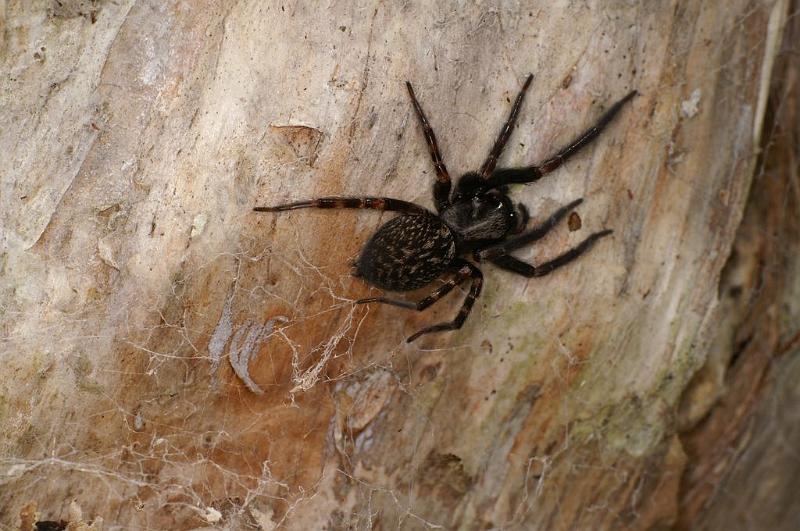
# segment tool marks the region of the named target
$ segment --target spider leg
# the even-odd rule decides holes
[[[431,294],[417,302],[379,297],[360,299],[356,301],[357,304],[372,303],[374,302],[387,304],[418,311],[424,310],[442,298],[458,285],[471,276],[470,264],[464,260],[456,260],[453,265],[453,269],[456,275],[431,293]]]
[[[470,313],[475,301],[480,294],[482,288],[483,276],[480,270],[475,266],[467,261],[461,260],[462,266],[457,276],[462,277],[462,281],[468,277],[472,277],[472,285],[462,307],[453,321],[441,323],[424,328],[411,335],[406,341],[409,343],[417,339],[422,335],[441,331],[454,330],[460,329]]]
[[[559,168],[563,163],[596,138],[612,120],[625,104],[639,93],[634,90],[611,106],[599,119],[595,124],[552,157],[537,165],[519,168],[501,169],[493,172],[489,178],[487,183],[488,189],[515,183],[530,183]]]
[[[582,203],[583,199],[580,198],[559,209],[546,220],[542,223],[531,230],[520,235],[503,242],[495,244],[475,251],[473,256],[477,261],[492,260],[497,257],[505,256],[509,253],[543,237],[560,221],[570,212]]]
[[[265,206],[252,208],[257,212],[274,212],[306,208],[337,209],[368,209],[386,211],[395,211],[410,214],[429,214],[428,210],[416,204],[397,199],[374,197],[327,197],[273,206]]]
[[[417,116],[421,124],[435,169],[437,177],[433,190],[436,207],[439,212],[446,206],[450,204],[449,194],[451,187],[451,179],[441,155],[435,135],[416,97],[413,89],[411,83],[407,81],[406,86]]]
[[[505,145],[511,134],[516,120],[525,94],[534,76],[531,73],[527,78],[514,103],[508,118],[501,131],[489,155],[481,167],[479,173],[483,179],[487,179],[491,175],[495,168],[497,161],[503,150]]]
[[[490,259],[491,262],[503,269],[527,277],[538,277],[546,275],[558,268],[571,262],[590,249],[597,240],[614,232],[610,230],[605,230],[591,235],[574,248],[549,261],[537,266],[527,263],[509,255],[504,255],[496,257]]]

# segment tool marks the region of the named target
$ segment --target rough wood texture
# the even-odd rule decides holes
[[[692,465],[683,478],[681,522],[687,527],[738,530],[761,529],[797,529],[800,524],[797,495],[800,490],[800,462],[796,456],[800,437],[798,413],[800,372],[800,168],[797,154],[800,143],[800,63],[796,56],[800,35],[800,22],[795,1],[773,78],[765,130],[761,142],[763,149],[743,219],[731,255],[720,280],[722,326],[705,366],[698,372],[684,397],[684,410],[690,410],[712,398],[719,398],[705,418],[693,425],[684,426],[682,440]]]
[[[789,6],[785,0],[540,2],[453,6],[432,3],[178,2],[0,0],[0,30],[3,39],[0,111],[3,377],[0,388],[0,519],[7,526],[60,519],[143,529],[402,528],[639,529],[720,525],[759,488],[718,491],[741,475],[789,487],[779,459],[758,467],[776,440],[744,436],[750,418],[759,420],[797,449],[798,432],[788,429],[800,398],[791,386],[798,352],[797,260],[779,251],[784,240],[797,237],[797,174],[761,172],[746,212],[772,72]],[[527,73],[536,75],[502,166],[538,161],[591,123],[607,105],[633,88],[642,92],[595,144],[551,177],[513,192],[539,220],[572,198],[585,197],[576,232],[564,226],[523,256],[541,261],[606,226],[616,231],[570,268],[530,281],[485,266],[485,291],[462,331],[403,342],[413,330],[456,314],[457,294],[418,315],[393,307],[355,307],[351,301],[375,292],[349,276],[349,261],[388,214],[348,211],[253,214],[252,206],[323,195],[388,195],[429,205],[433,171],[402,82],[411,79],[436,131],[451,174],[478,168]],[[789,530],[799,515],[787,496],[754,507],[753,520]],[[777,101],[796,101],[796,79],[786,75]],[[788,168],[798,137],[789,137],[777,158]],[[780,269],[763,291],[759,279]],[[783,351],[773,379],[772,356]]]

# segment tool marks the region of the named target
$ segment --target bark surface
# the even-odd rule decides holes
[[[798,265],[798,71],[796,63],[797,7],[787,0],[522,2],[470,5],[423,2],[148,2],[128,0],[0,1],[0,242],[0,363],[0,525],[29,530],[38,519],[126,529],[396,529],[523,529],[796,528],[800,514],[789,494],[798,490],[800,277]],[[548,276],[530,280],[484,266],[484,291],[462,330],[404,343],[414,330],[455,317],[464,295],[458,290],[423,313],[352,302],[379,293],[349,275],[350,264],[369,235],[393,214],[353,210],[252,213],[253,206],[335,195],[389,196],[432,206],[433,167],[403,82],[412,81],[453,176],[480,167],[524,79],[531,71],[535,76],[500,167],[540,162],[591,124],[612,103],[634,88],[641,92],[595,143],[539,183],[511,189],[538,222],[576,197],[586,198],[575,217],[519,256],[535,263],[556,255],[603,227],[615,230],[578,261]]]

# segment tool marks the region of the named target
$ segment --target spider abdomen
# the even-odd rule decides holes
[[[421,287],[431,282],[443,274],[456,256],[456,246],[455,239],[450,229],[439,219],[432,215],[403,215],[392,219],[383,225],[368,241],[356,262],[354,274],[382,289],[393,291],[410,291]]]

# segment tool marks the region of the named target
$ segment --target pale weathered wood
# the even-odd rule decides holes
[[[697,487],[706,472],[720,486],[733,464],[715,459],[702,423],[724,401],[726,372],[743,310],[720,295],[720,286],[740,285],[723,275],[745,210],[765,115],[770,76],[790,3],[784,0],[531,2],[472,5],[425,2],[163,2],[43,0],[1,2],[0,159],[3,258],[0,416],[0,522],[14,527],[34,519],[85,521],[128,529],[406,528],[635,529],[713,522],[720,497]],[[484,293],[463,330],[406,344],[403,339],[424,325],[452,317],[462,296],[457,294],[418,315],[393,307],[355,307],[353,300],[375,292],[347,274],[361,244],[388,215],[354,211],[254,214],[252,206],[323,195],[386,195],[431,205],[432,166],[402,82],[412,80],[453,175],[479,167],[527,73],[536,75],[501,166],[537,162],[589,125],[609,104],[635,87],[640,94],[597,141],[551,177],[512,191],[539,220],[573,198],[582,197],[580,231],[563,227],[521,256],[534,261],[553,256],[605,226],[616,232],[573,265],[548,277],[527,281],[486,266]],[[796,311],[767,344],[780,345],[797,320]],[[736,444],[744,422],[728,423],[727,446]]]

